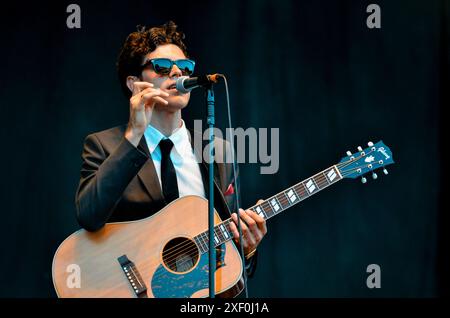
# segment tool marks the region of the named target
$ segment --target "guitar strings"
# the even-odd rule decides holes
[[[355,161],[353,160],[349,160],[351,161],[340,163],[339,163],[335,166],[337,166],[340,168],[342,168],[348,166],[351,162]],[[320,178],[319,183],[325,180],[326,179],[322,172],[319,172],[319,173],[315,175],[319,175]],[[180,243],[176,245],[167,250],[169,251],[172,249],[177,248],[180,244],[184,244],[185,243]],[[303,182],[300,182],[295,185],[290,188],[294,188],[302,183]],[[274,197],[275,197],[282,193],[280,191],[280,193],[273,196],[271,198]],[[262,204],[268,201],[270,198],[264,201]],[[250,209],[256,206],[255,204],[254,206],[249,208]],[[354,159],[357,160],[360,158],[356,158],[358,159]],[[198,234],[201,235],[201,234],[202,233]],[[286,203],[285,201],[284,203]],[[286,200],[287,202],[287,199]]]
[[[198,254],[198,248],[197,244],[191,244],[189,240],[187,242],[179,244],[171,248],[173,250],[165,255],[175,254],[179,254],[178,251],[184,247],[183,252],[193,253]],[[359,160],[362,156],[362,155],[352,160],[352,159],[346,162],[340,163],[336,165],[342,173],[340,174],[347,176],[353,173],[353,172],[359,168],[353,168],[349,170],[341,170],[342,168],[348,166],[353,162]],[[323,175],[323,171],[313,176],[313,177],[320,189],[323,189],[332,184],[327,181],[325,176]],[[283,195],[281,199],[277,197],[280,193],[272,197],[276,197],[277,201],[282,205],[287,205],[287,209],[291,204],[288,199]],[[227,227],[228,234],[230,234],[227,226],[232,219],[228,219],[222,222],[222,224]],[[166,262],[170,265],[174,265],[175,262],[170,263],[171,260],[169,256]],[[264,203],[268,204],[269,198],[259,205],[263,205]],[[190,249],[186,249],[187,244],[191,245]],[[300,183],[290,188],[294,188],[303,182]],[[185,263],[191,260],[187,260],[186,262],[182,262],[181,264]],[[373,149],[368,153],[366,154],[372,153]],[[327,183],[323,183],[326,179]],[[173,259],[176,257],[172,257],[172,261]],[[300,199],[297,203],[301,201]],[[225,242],[229,240],[228,238]],[[217,227],[218,225],[214,226]]]
[[[177,256],[181,254],[180,251],[184,254],[188,254],[189,255],[194,253],[201,255],[204,253],[199,253],[199,249],[197,243],[192,244],[191,240],[184,242],[176,245],[167,250],[171,252],[166,253],[166,263],[169,268],[175,264]],[[342,170],[341,174],[343,177],[351,174],[359,168],[353,168],[348,170]],[[317,183],[319,184],[323,182],[326,178],[323,173],[319,173],[319,177],[317,177]],[[277,200],[283,205],[291,205],[286,197],[282,197],[284,198]],[[341,168],[347,166],[352,162],[344,162],[337,165]],[[215,226],[216,227],[222,223],[226,227],[231,220],[230,218]],[[150,266],[154,266],[160,262],[141,266],[139,267],[143,268],[147,268]],[[191,261],[189,258],[188,260],[180,262],[179,265],[185,264]],[[266,203],[271,198],[269,198],[259,205]],[[321,188],[322,189],[332,184],[327,184]],[[190,245],[190,247],[186,248],[187,245]],[[196,237],[202,234],[201,232],[199,235],[195,236]],[[351,160],[356,161],[357,159]],[[278,195],[277,193],[274,197]]]
[[[195,252],[196,254],[198,253],[198,257],[202,257],[200,256],[205,253],[199,253],[197,244],[196,246],[195,244],[194,246],[188,249],[185,249],[184,253],[191,253]],[[159,264],[159,262],[157,263],[144,265],[140,267],[144,269],[144,270],[147,269],[147,271],[149,266],[151,267],[155,265]],[[170,263],[170,260],[167,260],[166,265],[167,266],[170,268],[176,263],[174,262]],[[191,262],[191,259],[187,259],[186,261],[183,261],[178,264],[180,265],[184,264],[185,265],[189,262]],[[158,278],[165,275],[165,273],[161,273],[156,275],[152,278]],[[228,219],[223,222],[223,223],[231,221],[231,219]],[[178,245],[186,245],[182,243],[181,243]],[[351,172],[347,174],[346,175],[350,174],[354,172]],[[198,261],[198,260],[199,259],[195,260]],[[180,249],[179,247],[178,250]]]
[[[346,162],[339,163],[336,165],[339,169],[343,168],[347,166],[353,162],[358,160],[363,156],[360,156],[352,160],[350,160]],[[168,251],[175,252],[170,250],[178,249],[177,250],[181,247],[189,244],[189,240],[188,242],[178,243],[180,244],[175,245],[167,250]],[[312,178],[316,179],[316,178],[315,176],[320,175],[317,177],[318,179],[318,183],[322,183],[326,178],[323,174],[323,172],[321,172],[310,178]],[[286,202],[290,204],[288,200],[284,195],[281,203],[278,197],[277,199],[282,205],[286,205]],[[280,193],[273,196],[268,199],[264,200],[265,201],[259,205],[266,203],[272,198],[275,197],[282,193],[280,191]],[[303,181],[291,187],[292,188],[294,188],[300,185]],[[322,185],[321,189],[332,184],[327,184],[324,186]],[[341,174],[346,172],[348,171],[342,171]],[[258,205],[254,206],[249,208],[250,209]],[[196,236],[198,236],[202,234],[201,232],[200,234]],[[169,252],[167,255],[171,254]]]
[[[176,261],[176,257],[180,254],[180,248],[182,253],[189,254],[195,251],[198,251],[198,247],[197,243],[191,244],[191,240],[189,240],[178,244],[168,249],[168,253],[165,254],[167,258],[167,264],[174,265]],[[327,177],[323,176],[323,171],[310,178],[318,179],[317,182],[320,189],[322,189],[332,184],[328,183],[328,182],[320,188],[319,184],[325,181]],[[346,162],[338,163],[336,166],[340,169],[347,166],[353,162],[359,160],[362,156],[362,155],[354,159]],[[282,196],[282,199],[277,198],[277,200],[282,206],[286,205],[290,206],[291,204],[285,196]],[[354,168],[346,171],[342,170],[340,174],[345,174],[347,176],[355,171],[351,171],[359,168]],[[267,204],[270,199],[277,196],[283,192],[279,192],[281,193],[275,195],[261,203],[260,205]],[[220,223],[227,227],[228,223],[232,219],[230,218]],[[303,182],[299,182],[299,183],[290,188],[294,188]],[[186,249],[187,244],[192,248]],[[366,154],[370,154],[373,150],[372,150]],[[199,236],[203,233],[201,233],[195,237]],[[214,227],[216,227],[221,224],[219,224]],[[206,240],[203,241],[206,243]],[[315,176],[320,175],[317,177]]]
[[[192,247],[194,248],[189,249],[189,250],[190,253],[194,252],[199,254],[198,255],[200,258],[203,253],[198,253],[198,251],[197,246]],[[183,264],[186,265],[186,263],[191,261],[191,259],[188,259],[188,260],[180,262],[179,266]],[[154,276],[153,279],[156,278],[163,276],[166,273],[161,273]],[[148,269],[148,266],[152,266],[152,264],[148,264],[148,265],[141,266],[141,268],[146,269]],[[167,263],[168,263],[169,269],[171,265],[174,265],[174,263],[170,263],[170,259]],[[231,220],[232,219],[227,219],[227,220],[222,223],[224,223]],[[160,264],[158,263],[157,263],[153,265]],[[199,259],[195,260],[198,261],[198,260]]]

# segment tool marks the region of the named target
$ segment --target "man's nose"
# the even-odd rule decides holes
[[[171,78],[175,76],[179,77],[182,76],[182,72],[178,67],[178,66],[174,64],[169,75],[170,79]]]

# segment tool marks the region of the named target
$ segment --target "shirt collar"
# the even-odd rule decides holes
[[[184,122],[181,118],[181,126],[176,129],[168,138],[173,142],[176,151],[182,158],[185,154],[186,150],[190,144],[188,132]],[[149,124],[144,133],[149,150],[152,155],[159,144],[160,141],[167,138],[158,130],[154,127]]]

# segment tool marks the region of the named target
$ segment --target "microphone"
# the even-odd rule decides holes
[[[217,83],[218,79],[221,74],[214,74],[210,75],[204,75],[196,77],[182,76],[177,79],[176,84],[176,88],[179,92],[184,93],[188,93],[195,88],[208,85],[212,83]]]

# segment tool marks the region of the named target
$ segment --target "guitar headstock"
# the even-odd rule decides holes
[[[391,150],[381,141],[374,144],[370,141],[367,148],[363,150],[360,146],[357,152],[353,154],[349,151],[347,151],[347,156],[342,159],[337,166],[342,177],[343,178],[350,178],[354,179],[362,176],[361,182],[366,183],[367,179],[363,176],[371,171],[373,179],[377,179],[378,176],[374,170],[381,168],[383,168],[384,175],[388,173],[385,167],[386,166],[394,163]]]

